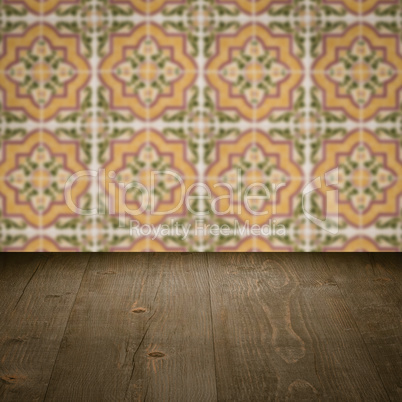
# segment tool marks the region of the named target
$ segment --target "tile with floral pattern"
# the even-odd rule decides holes
[[[9,251],[402,251],[402,4],[396,0],[26,0],[3,0],[0,5],[0,249]]]

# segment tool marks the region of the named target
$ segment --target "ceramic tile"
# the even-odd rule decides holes
[[[402,9],[399,0],[346,1],[342,0],[21,0],[2,0],[0,7],[0,242],[2,250],[131,251],[391,251],[402,250],[402,138],[400,130],[402,119]],[[81,214],[69,207],[65,198],[65,181],[76,172],[84,172],[67,193],[75,206],[94,213]],[[222,182],[231,185],[235,196],[230,202],[226,199]],[[246,224],[264,226],[265,233],[248,233]],[[130,230],[135,223],[152,228],[150,234]],[[158,172],[153,190],[149,190],[153,170]],[[234,212],[221,213],[232,205]],[[185,237],[180,230],[190,227]],[[264,200],[267,190],[272,198]]]

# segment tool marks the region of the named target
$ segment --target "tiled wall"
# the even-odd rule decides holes
[[[0,244],[1,250],[130,251],[343,251],[373,250],[398,251],[402,248],[402,3],[398,0],[4,0],[0,1]],[[133,217],[128,209],[139,209],[140,189],[130,189],[124,198],[118,183],[149,183],[151,170],[176,172],[158,176],[153,208]],[[243,196],[247,185],[262,182],[271,192],[277,184],[276,198],[252,198],[246,209]],[[321,178],[321,186],[303,197],[303,189],[316,178]],[[179,205],[182,191],[178,177],[189,192],[188,204]],[[230,183],[235,192],[231,203],[224,188],[213,184]],[[245,223],[268,227],[263,233],[248,232]],[[132,219],[152,233],[129,231]],[[259,187],[249,189],[251,195],[262,195]],[[91,171],[72,179],[68,177],[80,171]],[[219,233],[208,230],[213,224],[219,226]],[[87,212],[72,211],[72,204]],[[199,218],[202,211],[212,212]]]

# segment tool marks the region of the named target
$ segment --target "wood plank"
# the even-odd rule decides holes
[[[68,324],[62,346],[47,393],[47,400],[158,400],[214,400],[215,385],[214,366],[211,335],[208,285],[202,265],[203,256],[158,254],[155,258],[147,254],[103,254],[95,257],[88,268]]]
[[[44,264],[48,258],[46,254],[42,253],[0,253],[0,328],[2,324],[7,324],[7,315],[14,309],[24,292],[27,286],[40,266]]]
[[[135,349],[141,341],[146,323],[151,315],[151,299],[155,291],[147,287],[148,263],[149,256],[144,254],[101,253],[93,256],[84,277],[68,322],[46,396],[46,400],[86,400],[90,401],[115,400],[123,400],[132,369],[132,359]],[[143,312],[132,312],[136,297],[144,292],[148,302],[140,307],[144,308]]]
[[[7,400],[203,400],[401,400],[402,381],[400,322],[402,268],[398,254],[378,254],[209,254],[209,267],[205,254],[94,254],[85,272],[88,254],[31,254],[0,255],[0,400]]]
[[[344,298],[325,262],[320,254],[311,253],[292,256],[291,263],[296,269],[296,274],[302,290],[301,295],[302,310],[305,310],[306,323],[312,338],[316,357],[315,366],[321,381],[323,400],[388,400],[387,395],[380,378],[365,345],[362,341],[360,332]]]
[[[274,395],[278,385],[278,378],[275,371],[274,363],[271,359],[272,348],[269,346],[271,333],[268,319],[263,306],[265,297],[261,290],[260,281],[264,274],[260,269],[259,261],[255,260],[255,255],[220,253],[218,254],[208,254],[211,295],[213,331],[215,350],[216,373],[218,400],[226,401],[249,400],[268,400]]]
[[[395,254],[389,255],[384,253],[372,255],[364,254],[351,254],[323,255],[332,273],[355,320],[375,366],[390,399],[396,401],[402,400],[402,365],[401,324],[402,320],[401,309],[402,294],[401,290],[402,266],[400,255]]]
[[[135,365],[127,396],[127,400],[174,401],[216,401],[215,367],[213,346],[209,288],[205,254],[165,254],[154,254],[151,258],[149,284],[155,291],[152,302],[153,316],[149,323],[143,339],[136,352],[134,360]],[[143,305],[144,293],[139,299],[139,305]]]
[[[360,400],[386,400],[387,396],[355,323],[339,290],[328,273],[326,265],[313,254],[247,254],[209,254],[213,322],[217,369],[217,383],[219,400]]]
[[[60,345],[64,330],[89,258],[88,254],[54,254],[49,256],[45,264],[39,264],[30,278],[17,302],[7,316],[6,321],[0,328],[0,399],[4,401],[43,400]],[[37,266],[38,261],[36,256],[31,258]],[[24,285],[16,279],[16,283],[20,288]],[[20,277],[17,269],[14,273],[16,278]],[[26,270],[31,271],[27,268],[32,264],[27,264]],[[23,257],[16,256],[17,261]]]

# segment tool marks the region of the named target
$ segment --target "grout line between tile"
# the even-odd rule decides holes
[[[198,8],[198,16],[199,30],[198,35],[199,40],[198,57],[198,87],[199,105],[198,128],[200,139],[198,150],[198,158],[197,171],[199,179],[199,182],[204,183],[205,177],[204,179],[205,170],[204,159],[205,155],[204,152],[205,138],[204,109],[204,101],[205,80],[204,73],[205,75],[204,66],[205,61],[204,58],[204,39],[203,35],[204,25],[204,17],[202,0],[197,4]],[[205,240],[203,236],[200,236],[200,243],[198,246],[201,252],[205,250]],[[199,210],[204,211],[205,209],[205,205],[201,197],[198,203]],[[201,220],[205,223],[205,217]],[[188,146],[186,152],[189,152]],[[196,243],[194,247],[197,247]],[[196,221],[197,217],[195,217]]]
[[[359,1],[359,41],[363,41],[364,37],[363,36],[363,17],[364,19],[363,12],[363,3]],[[364,109],[362,103],[359,106],[359,118],[361,126],[363,126],[364,122]],[[363,181],[364,179],[362,173],[362,163],[363,162],[359,161],[359,166],[360,170],[359,173],[360,191],[363,187]],[[364,143],[364,137],[362,127],[359,128],[359,147],[362,147]],[[359,226],[362,231],[363,229],[363,214],[361,208],[359,211]],[[360,82],[359,84],[361,88],[364,79],[364,71],[359,70]]]
[[[310,107],[311,99],[310,95],[311,91],[310,71],[311,63],[310,34],[311,36],[310,23],[310,0],[306,0],[305,20],[306,32],[306,36],[304,61],[305,75],[304,81],[305,87],[305,97],[306,95],[305,104],[306,109],[305,112],[305,121],[306,141],[305,156],[304,171],[306,179],[306,184],[309,183],[312,178],[311,154],[311,137],[310,114],[311,114]],[[306,219],[305,231],[304,235],[306,244],[305,251],[311,251],[310,241],[311,243],[311,226],[312,224],[309,219]],[[311,212],[311,202],[309,197],[306,197],[306,207],[307,211]]]
[[[39,144],[41,148],[45,146],[43,135],[43,131],[45,128],[44,110],[43,106],[43,102],[41,102],[39,110],[40,110],[39,122]],[[40,250],[44,250],[44,233],[43,212],[42,208],[39,212],[39,246]],[[44,20],[43,16],[44,14],[44,4],[42,1],[40,4],[40,9],[39,32],[39,36],[40,40],[44,41],[44,26],[43,28]],[[39,75],[42,82],[44,82],[44,71],[40,70]],[[42,176],[41,174],[40,179],[42,183]],[[40,191],[43,191],[42,187]]]
[[[96,34],[97,29],[95,28],[92,37],[93,41],[91,63],[92,61],[91,69],[92,75],[91,79],[92,95],[92,121],[91,156],[91,169],[99,172],[98,155],[98,134],[99,130],[98,123],[97,97],[98,55],[98,38]],[[98,239],[97,220],[101,218],[96,214],[91,217],[92,223],[92,251],[98,251]],[[100,191],[97,180],[91,180],[91,190],[92,203],[95,208],[99,208],[99,203]],[[96,15],[97,0],[92,0],[92,13],[91,17],[93,26],[96,27],[97,20]],[[81,236],[85,235],[82,232],[80,226]]]

